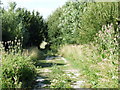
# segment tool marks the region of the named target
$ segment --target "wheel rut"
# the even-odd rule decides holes
[[[77,81],[73,81],[71,85],[72,88],[80,88],[80,86],[84,84],[85,81],[81,80],[80,79],[80,71],[76,69],[70,68],[68,67],[71,67],[70,63],[68,62],[69,61],[64,58],[59,56],[53,57],[47,56],[45,60],[46,64],[47,63],[53,62],[52,63],[57,61],[62,60],[64,61],[65,65],[62,66],[67,67],[66,69],[63,69],[64,73],[70,77],[70,78],[75,80]],[[38,75],[35,80],[35,82],[34,89],[32,90],[36,90],[38,88],[47,88],[48,87],[49,88],[51,83],[49,82],[52,80],[49,79],[49,75],[52,71],[51,68],[45,67],[43,67],[37,70],[38,74]]]

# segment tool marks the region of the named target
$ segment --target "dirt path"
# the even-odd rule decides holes
[[[64,73],[70,77],[70,78],[75,80],[71,85],[72,88],[80,88],[80,86],[85,82],[81,80],[80,79],[80,71],[72,68],[68,61],[64,58],[59,56],[57,57],[48,57],[50,56],[46,57],[46,60],[43,60],[42,63],[40,61],[40,66],[43,67],[38,69],[38,71],[37,69],[38,75],[36,78],[36,82],[34,88],[34,90],[37,88],[41,88],[50,87],[50,81],[51,81],[49,77],[50,72],[52,72],[51,67],[55,65],[55,64],[60,67],[63,68]]]

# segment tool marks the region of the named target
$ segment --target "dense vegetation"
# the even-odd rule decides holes
[[[83,2],[77,1],[73,2],[72,1],[68,2],[61,7],[57,8],[45,21],[39,13],[40,12],[31,12],[23,8],[16,8],[16,3],[10,3],[8,8],[6,11],[3,7],[0,11],[3,13],[0,17],[2,20],[2,42],[0,42],[0,52],[2,55],[2,59],[0,55],[0,59],[2,60],[2,66],[0,69],[2,69],[2,73],[0,73],[0,81],[1,79],[0,86],[3,88],[18,88],[31,87],[36,75],[36,69],[37,69],[36,65],[39,64],[37,59],[44,59],[44,55],[45,56],[52,54],[56,55],[60,55],[68,59],[68,61],[72,66],[72,67],[80,70],[81,76],[87,82],[81,87],[88,88],[118,88],[118,68],[119,46],[119,40],[120,42],[119,33],[119,26],[117,21],[119,16],[118,7],[119,2]],[[54,66],[50,76],[52,80],[50,88],[71,88],[70,84],[71,84],[72,79],[69,77],[61,70],[55,66]],[[44,41],[46,41],[49,48],[44,48],[42,53],[40,50],[40,44]]]
[[[63,56],[67,58],[73,66],[74,67],[80,70],[84,76],[84,79],[86,79],[87,83],[82,87],[87,88],[102,88],[102,87],[106,88],[110,87],[108,88],[118,87],[118,62],[119,50],[118,43],[116,39],[117,36],[118,38],[118,34],[113,34],[115,33],[114,30],[113,25],[108,25],[110,26],[104,26],[101,31],[100,30],[97,34],[97,38],[96,36],[95,41],[96,42],[82,45],[75,45],[77,46],[69,45],[65,46],[60,49],[59,53]]]
[[[53,14],[49,16],[48,21],[48,32],[49,42],[52,42],[51,47],[53,51],[59,51],[59,53],[57,54],[63,55],[61,56],[66,57],[73,66],[74,67],[80,70],[84,76],[84,78],[88,82],[82,87],[95,88],[110,87],[110,88],[114,87],[118,87],[118,67],[119,43],[119,30],[117,20],[119,14],[118,11],[118,3],[116,2],[98,2],[90,3],[82,2],[76,1],[78,2],[68,2],[63,6],[62,7],[57,9]],[[61,48],[61,49],[58,48],[62,47]],[[55,23],[50,23],[53,22]]]
[[[3,7],[1,10],[2,14],[1,16],[2,22],[2,41],[0,44],[1,47],[0,48],[2,56],[2,72],[4,73],[1,73],[2,75],[0,79],[2,80],[2,85],[0,85],[3,88],[14,88],[29,87],[35,78],[36,72],[32,56],[29,52],[29,54],[22,49],[25,49],[32,46],[36,46],[39,48],[41,47],[39,46],[45,38],[47,34],[47,27],[44,20],[43,20],[42,16],[40,16],[38,12],[31,12],[23,8],[14,8],[16,7],[16,3],[14,3],[14,2],[9,4],[9,7],[6,11]]]
[[[38,46],[38,49],[40,44],[45,38],[46,35],[47,37],[47,27],[44,20],[43,20],[42,16],[39,15],[39,12],[31,12],[23,8],[17,8],[16,10],[15,6],[16,8],[16,3],[10,3],[9,9],[8,10],[2,9],[2,37],[4,42],[11,40],[14,40],[16,36],[18,39],[22,39],[20,38],[23,37],[23,42],[22,40],[23,47]],[[8,48],[8,46],[5,47]]]
[[[95,2],[95,3],[77,2],[68,2],[62,7],[57,9],[53,14],[49,16],[48,21],[48,29],[49,27],[48,35],[50,39],[49,40],[54,44],[50,47],[56,48],[54,47],[64,44],[85,44],[90,42],[94,40],[94,37],[97,32],[101,29],[102,25],[105,25],[113,23],[116,29],[116,19],[118,16],[118,4],[116,3],[101,3]]]
[[[15,43],[9,41],[7,42],[9,45],[9,49],[6,53],[4,50],[5,49],[3,45],[2,44],[4,43],[0,43],[0,47],[2,52],[1,51],[2,57],[2,66],[1,68],[2,74],[1,78],[2,84],[2,86],[0,82],[1,89],[2,88],[22,88],[31,86],[34,78],[36,74],[36,72],[34,64],[31,59],[30,56],[24,55],[22,52],[20,40],[16,40]]]

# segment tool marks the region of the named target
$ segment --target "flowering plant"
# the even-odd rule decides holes
[[[101,31],[100,31],[95,35],[98,37],[95,37],[95,41],[98,45],[98,49],[101,54],[102,54],[102,58],[108,58],[109,59],[116,58],[116,55],[118,55],[118,32],[117,34],[118,30],[115,30],[113,26],[113,24],[111,24],[107,26],[103,25],[105,26],[103,26]]]

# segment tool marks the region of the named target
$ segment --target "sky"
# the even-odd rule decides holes
[[[43,17],[44,18],[46,19],[51,13],[59,7],[60,7],[65,4],[66,1],[69,1],[67,0],[1,0],[2,4],[3,2],[3,7],[4,5],[6,9],[8,5],[8,2],[15,1],[17,3],[17,7],[22,7],[27,9],[31,11],[35,10],[36,11],[40,12],[40,13]]]

